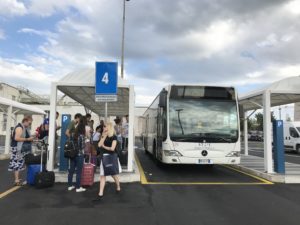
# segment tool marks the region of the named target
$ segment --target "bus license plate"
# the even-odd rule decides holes
[[[213,161],[209,159],[198,159],[198,162],[196,163],[201,164],[213,164]]]

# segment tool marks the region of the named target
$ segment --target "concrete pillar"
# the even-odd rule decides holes
[[[49,134],[48,145],[49,143],[48,150],[49,150],[47,164],[47,170],[52,171],[53,171],[54,165],[55,138],[56,128],[55,126],[56,122],[56,114],[57,94],[57,85],[56,83],[52,83],[51,88],[50,107],[49,129]]]
[[[247,110],[244,114],[244,155],[248,156],[248,127]]]
[[[12,113],[12,106],[9,106],[7,110],[7,119],[6,128],[5,145],[5,149],[4,154],[9,154],[10,148],[11,135],[9,134],[11,134],[12,118],[13,114]]]
[[[271,92],[268,90],[266,90],[263,95],[263,103],[264,115],[263,119],[264,125],[263,123],[264,135],[264,163],[265,171],[268,173],[273,173],[273,168],[272,149],[272,143],[271,131],[272,127],[271,120],[271,102],[270,100],[271,96]]]

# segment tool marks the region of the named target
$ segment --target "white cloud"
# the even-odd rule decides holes
[[[182,1],[167,0],[159,1],[139,0],[126,3],[125,65],[127,78],[136,86],[137,103],[144,105],[149,103],[160,90],[164,86],[170,83],[201,83],[233,85],[265,84],[297,73],[300,54],[298,41],[300,37],[300,23],[296,20],[299,0],[286,3],[281,0],[254,0],[250,1],[236,0],[226,0],[226,4],[217,0],[203,1],[188,0]],[[55,24],[55,28],[50,30],[46,27],[37,28],[28,26],[19,30],[20,34],[37,35],[44,38],[44,42],[37,47],[28,46],[23,48],[28,63],[22,63],[44,74],[54,74],[58,77],[78,68],[90,66],[94,66],[95,61],[120,61],[121,46],[122,6],[122,1],[100,0],[66,0],[62,1],[44,0],[30,0],[27,5],[30,15],[34,15],[37,19],[63,12],[63,18]],[[16,64],[15,60],[8,63]]]
[[[27,10],[24,4],[24,3],[21,2],[16,0],[1,0],[0,3],[0,16],[21,16],[27,13]]]
[[[0,75],[1,81],[9,83],[13,83],[19,85],[27,85],[31,88],[35,90],[37,90],[41,93],[48,93],[50,89],[49,90],[51,82],[55,80],[54,76],[50,74],[47,74],[31,66],[21,63],[16,63],[8,62],[8,61],[1,58],[0,59]]]
[[[300,1],[298,0],[294,0],[289,2],[285,5],[285,9],[289,12],[293,14],[298,16],[299,14],[300,16]]]

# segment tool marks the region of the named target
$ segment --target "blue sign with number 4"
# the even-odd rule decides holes
[[[118,78],[117,73],[117,69],[118,67],[116,62],[96,62],[96,74],[95,91],[95,95],[116,95],[117,93],[117,80]]]

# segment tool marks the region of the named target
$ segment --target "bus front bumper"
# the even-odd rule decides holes
[[[199,158],[190,157],[178,156],[164,156],[163,159],[163,163],[170,164],[201,164],[205,165],[218,164],[231,164],[229,165],[236,164],[240,164],[240,157],[223,157],[217,158],[219,157],[213,158],[205,158],[207,157]]]

